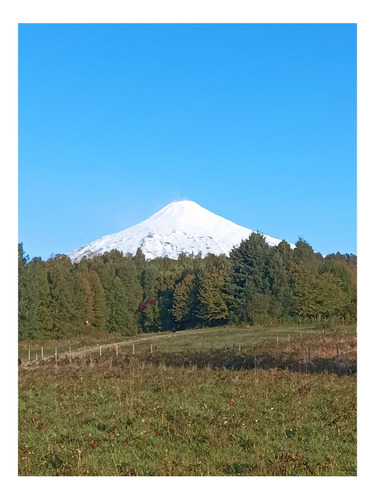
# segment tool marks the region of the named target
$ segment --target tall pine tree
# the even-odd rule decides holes
[[[193,326],[196,320],[197,294],[197,288],[196,277],[192,274],[187,274],[175,287],[173,297],[173,302],[172,313],[179,327],[185,329]]]
[[[269,268],[271,256],[271,250],[263,235],[253,232],[248,239],[242,241],[238,248],[234,248],[230,255],[233,267],[232,278],[233,282],[234,308],[235,314],[238,320],[247,322],[251,324],[264,321],[268,317],[269,313],[271,290],[271,280],[269,272]]]
[[[229,294],[231,274],[231,265],[228,258],[224,256],[217,256],[210,254],[205,257],[204,262],[205,265],[198,275],[198,294],[199,308],[198,317],[202,319],[208,325],[215,325],[224,323],[229,318],[229,309],[231,301]]]

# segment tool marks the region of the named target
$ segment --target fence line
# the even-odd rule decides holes
[[[233,356],[253,356],[255,373],[260,369],[261,365],[265,359],[263,356],[268,354],[275,358],[286,355],[298,362],[298,366],[306,364],[306,371],[308,370],[307,365],[316,365],[320,358],[334,361],[340,364],[340,340],[330,344],[328,353],[327,351],[319,357],[312,359],[311,349],[316,347],[319,355],[319,341],[317,346],[308,344],[309,338],[299,345],[294,343],[289,346],[291,339],[291,335],[283,335],[280,340],[279,336],[264,339],[264,354],[258,352],[262,347],[262,342],[258,343],[260,339],[254,339],[252,345],[243,345],[232,343],[232,349],[227,345]],[[31,361],[32,356],[35,361],[48,359],[53,357],[56,366],[61,359],[66,358],[72,363],[73,356],[72,347],[69,343],[68,351],[57,352],[62,347],[54,346],[54,355],[45,357],[44,347],[36,347],[32,348],[28,347],[28,360]],[[103,347],[110,351],[114,346],[116,356],[119,356],[119,343],[114,344],[99,344],[87,346],[83,346],[83,353],[80,355],[85,359],[89,353],[91,363],[95,363],[95,352],[99,354],[100,359],[103,355]],[[147,353],[149,340],[146,337],[141,344],[140,353]],[[280,341],[285,347],[286,351],[275,350],[268,351],[269,347],[279,346]],[[208,344],[203,346],[202,340],[200,344],[201,349],[196,353],[209,353]],[[132,346],[131,354],[135,355],[135,344],[125,343],[128,347]],[[151,354],[155,351],[154,346],[151,342],[148,349]],[[173,344],[172,349],[164,351],[166,353],[173,353]],[[346,357],[341,356],[341,361],[346,363]],[[184,351],[182,352],[190,352],[190,348]],[[353,359],[350,355],[348,361]],[[176,350],[176,354],[182,351]],[[299,336],[302,338],[302,331]],[[195,347],[199,347],[199,342]]]

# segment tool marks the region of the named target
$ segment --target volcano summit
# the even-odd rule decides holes
[[[134,255],[139,247],[142,250],[147,260],[166,256],[173,259],[177,259],[179,254],[196,255],[201,253],[203,257],[209,253],[217,255],[222,254],[228,255],[232,248],[239,245],[241,241],[249,237],[253,230],[238,225],[224,218],[213,213],[194,202],[185,200],[171,203],[144,221],[140,223],[115,234],[105,236],[68,254],[72,261],[79,261],[83,256],[91,257],[114,249]],[[279,244],[281,240],[270,236],[264,235],[268,244],[273,246]]]

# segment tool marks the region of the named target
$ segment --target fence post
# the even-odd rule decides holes
[[[35,359],[37,362],[38,359],[38,355],[36,351],[35,355]]]
[[[41,358],[43,361],[44,357],[44,350],[42,346],[41,348]]]
[[[133,356],[135,353],[135,346],[133,343],[132,348]]]
[[[279,343],[279,337],[277,335],[277,347]]]
[[[100,344],[99,349],[99,355],[101,358],[102,354],[102,347]]]
[[[28,352],[28,359],[30,362],[31,356],[31,352],[29,347]]]
[[[241,352],[241,347],[239,344],[238,351],[240,354]]]
[[[116,356],[118,356],[118,344],[115,345]]]
[[[72,354],[71,345],[69,345],[69,360],[71,364],[72,361]]]
[[[150,347],[150,351],[152,354],[153,348],[152,343]]]
[[[55,347],[55,363],[57,364],[58,355],[57,352],[57,347]]]

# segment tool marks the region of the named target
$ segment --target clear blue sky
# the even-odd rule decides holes
[[[184,24],[118,25],[20,24],[19,29],[19,238],[30,257],[40,256],[45,260],[52,253],[67,253],[104,235],[120,231],[143,220],[172,201],[187,197],[208,209],[239,224],[294,243],[300,235],[322,254],[334,252],[356,253],[356,28],[353,24],[252,25],[248,24],[194,25]]]

